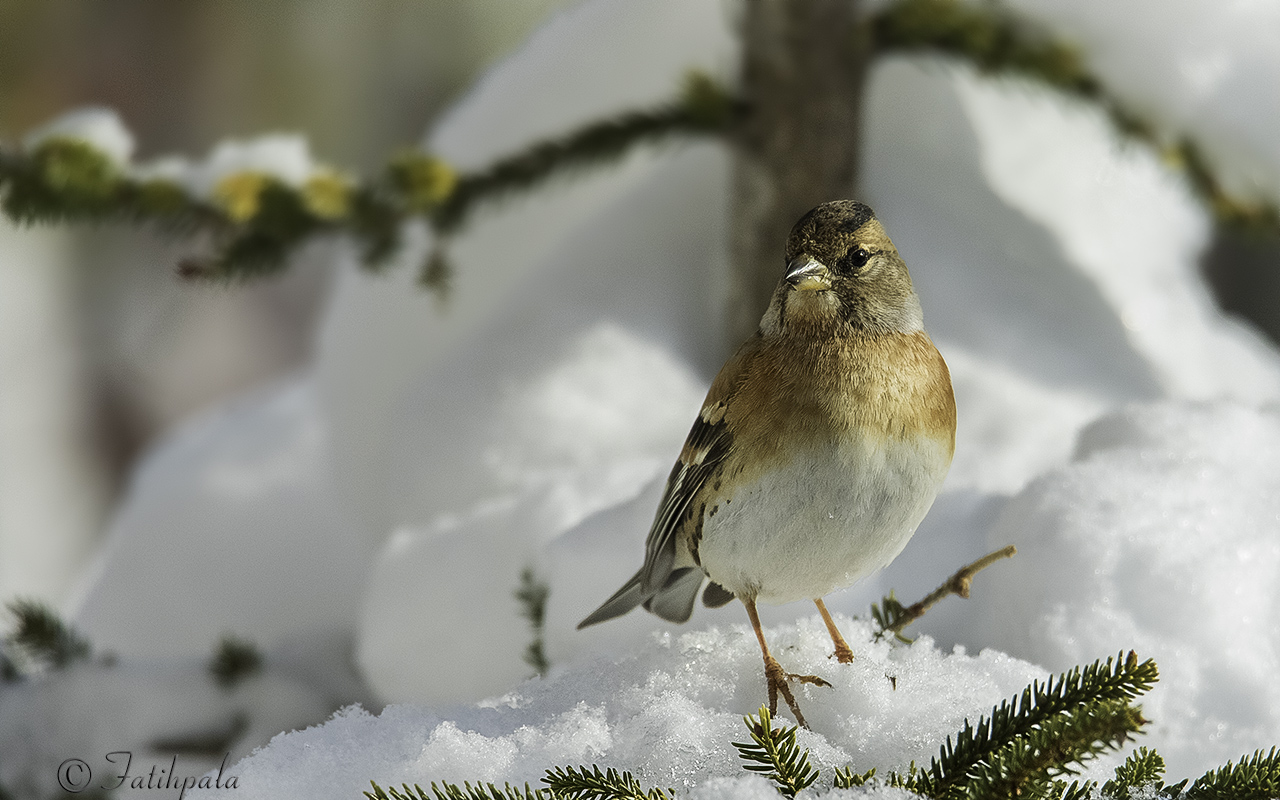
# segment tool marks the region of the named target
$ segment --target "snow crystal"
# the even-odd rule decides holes
[[[106,108],[89,107],[71,111],[60,116],[28,134],[24,139],[24,146],[29,151],[52,139],[74,139],[90,145],[121,168],[129,163],[135,148],[134,139],[114,110]]]

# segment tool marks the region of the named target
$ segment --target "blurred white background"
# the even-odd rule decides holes
[[[61,606],[99,537],[104,522],[142,449],[187,414],[297,368],[310,356],[317,313],[328,286],[332,260],[321,254],[280,278],[232,287],[183,283],[172,272],[183,250],[168,239],[132,228],[18,230],[0,220],[0,602],[24,595]],[[376,0],[372,2],[123,0],[107,4],[60,0],[0,1],[0,139],[14,145],[26,131],[77,105],[103,105],[117,110],[135,135],[142,160],[171,153],[200,156],[221,139],[292,130],[308,135],[318,159],[363,172],[378,167],[394,149],[418,141],[437,113],[471,83],[484,67],[516,46],[539,21],[568,0]]]

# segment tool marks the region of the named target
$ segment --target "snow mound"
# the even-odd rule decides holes
[[[390,706],[376,717],[356,707],[342,711],[324,725],[278,736],[266,747],[227,771],[239,777],[239,800],[296,796],[350,800],[376,780],[381,786],[448,781],[537,783],[547,768],[596,764],[631,771],[643,784],[695,791],[695,797],[774,797],[773,789],[743,777],[739,756],[730,743],[744,739],[743,717],[767,702],[760,650],[747,626],[726,626],[676,635],[655,633],[647,644],[620,658],[586,661],[545,679],[526,682],[501,697],[439,713],[412,706]],[[925,637],[908,648],[873,641],[868,622],[837,617],[857,656],[848,666],[830,659],[832,644],[818,616],[765,631],[773,651],[788,670],[821,675],[834,687],[797,686],[797,698],[813,730],[799,732],[799,742],[829,781],[834,766],[905,768],[911,760],[927,762],[948,735],[1045,674],[1041,668],[990,650],[972,657],[961,650],[945,655]]]
[[[1280,669],[1280,495],[1280,411],[1225,402],[1206,404],[1168,402],[1134,407],[1098,420],[1081,433],[1073,462],[1044,475],[1011,500],[989,535],[990,544],[1016,543],[1019,554],[997,580],[976,582],[970,619],[980,628],[971,639],[1058,670],[1130,647],[1158,662],[1163,678],[1143,706],[1155,723],[1144,743],[1159,749],[1175,774],[1196,772],[1280,741],[1280,692],[1273,678]]]

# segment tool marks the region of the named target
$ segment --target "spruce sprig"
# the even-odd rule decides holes
[[[542,780],[554,797],[569,800],[672,800],[675,790],[656,788],[646,790],[631,773],[610,768],[602,772],[598,767],[593,765],[589,771],[585,768],[559,767],[547,771]]]
[[[546,606],[549,594],[549,586],[539,578],[531,567],[527,567],[521,571],[519,586],[514,594],[521,607],[521,613],[529,622],[532,634],[532,638],[523,655],[524,661],[535,670],[535,675],[545,675],[551,666],[545,654],[544,635]]]
[[[837,789],[846,788],[851,788],[865,785],[875,777],[877,769],[873,767],[862,773],[855,773],[851,766],[833,768],[833,788]]]
[[[228,689],[260,672],[263,661],[262,656],[253,642],[226,633],[219,641],[215,648],[214,654],[208,665],[209,672],[220,687]]]
[[[975,776],[982,765],[989,764],[999,751],[1017,740],[1025,738],[1058,716],[1083,707],[1109,701],[1126,702],[1149,690],[1159,677],[1154,660],[1139,662],[1135,653],[1131,650],[1127,657],[1121,655],[1061,674],[1043,685],[1036,680],[1017,697],[994,708],[990,716],[981,718],[976,727],[967,721],[954,740],[949,736],[936,758],[911,781],[911,788],[934,797],[949,796],[952,787]]]
[[[880,603],[872,603],[870,612],[877,629],[874,635],[877,641],[891,635],[896,639],[904,644],[911,644],[913,640],[905,636],[901,631],[910,622],[907,607],[902,604],[891,589],[889,594],[883,597]]]
[[[1075,772],[1077,765],[1110,749],[1118,748],[1133,734],[1139,732],[1144,721],[1138,709],[1123,701],[1106,701],[1085,705],[1047,720],[1025,736],[1015,738],[974,769],[966,786],[959,790],[947,791],[943,796],[965,797],[975,800],[998,800],[1044,794],[1049,790],[1055,776]]]
[[[92,650],[88,640],[66,623],[52,610],[40,602],[26,599],[17,599],[6,606],[17,622],[15,628],[3,641],[4,659],[3,671],[7,679],[16,679],[21,675],[23,662],[39,667],[57,670],[91,658]]]
[[[385,790],[376,783],[371,781],[372,791],[362,792],[368,800],[493,800],[550,800],[549,793],[545,790],[532,788],[526,783],[523,788],[515,787],[506,782],[501,790],[495,784],[477,782],[474,786],[466,781],[462,787],[446,782],[430,784],[432,795],[428,795],[418,783],[413,785],[403,784],[400,790],[391,785]]]
[[[1229,762],[1222,767],[1208,772],[1189,786],[1183,796],[1187,800],[1214,800],[1231,798],[1235,800],[1264,800],[1280,796],[1280,752],[1274,746],[1269,752],[1257,751],[1250,757],[1241,759],[1238,764]]]
[[[780,793],[789,798],[794,798],[796,794],[814,783],[820,773],[809,764],[807,750],[801,751],[796,742],[798,726],[773,728],[771,716],[767,707],[762,706],[757,715],[744,717],[744,723],[748,728],[752,741],[747,743],[731,742],[738,751],[746,770],[762,774],[777,785]]]
[[[1134,751],[1123,764],[1116,768],[1114,778],[1102,785],[1102,793],[1108,797],[1127,798],[1131,789],[1157,783],[1157,788],[1162,788],[1165,771],[1165,762],[1158,753],[1145,747],[1141,747]]]

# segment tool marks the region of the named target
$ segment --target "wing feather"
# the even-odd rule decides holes
[[[700,413],[689,433],[679,459],[673,468],[646,542],[646,557],[641,572],[643,589],[646,594],[660,591],[675,565],[678,535],[685,525],[696,522],[694,514],[701,514],[701,506],[695,506],[694,501],[705,486],[719,471],[732,450],[733,439],[725,420],[727,408],[737,384],[760,349],[762,339],[758,333],[746,342],[724,366],[713,382]]]

